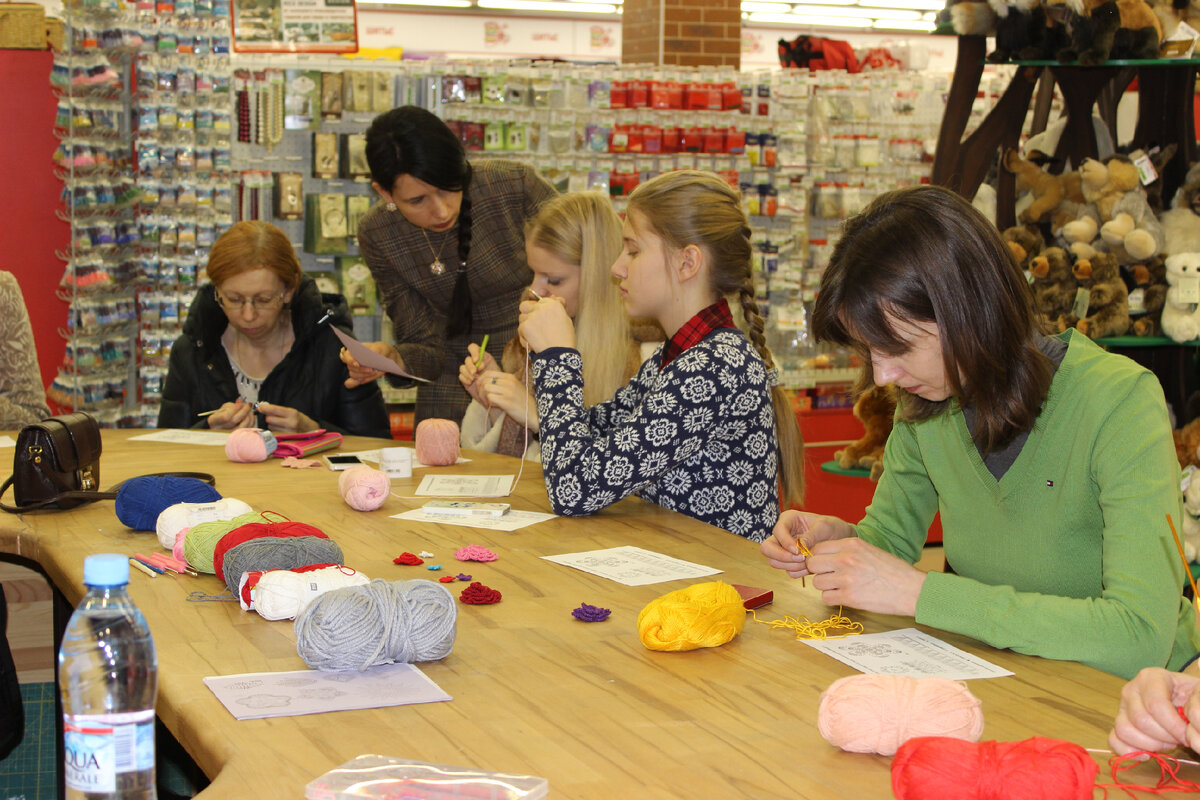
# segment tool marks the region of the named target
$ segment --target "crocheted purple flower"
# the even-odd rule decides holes
[[[460,581],[468,582],[472,580],[472,576],[464,573],[460,573],[455,577]]]
[[[583,602],[580,606],[572,611],[572,616],[579,620],[586,622],[597,622],[607,620],[611,613],[611,609],[601,608]]]

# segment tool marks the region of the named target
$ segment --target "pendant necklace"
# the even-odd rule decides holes
[[[435,251],[429,239],[426,229],[422,227],[421,230],[434,258],[429,267],[430,272],[436,276],[440,276],[445,273],[446,267],[440,258],[441,252],[445,245],[446,239],[443,240],[439,249]]]

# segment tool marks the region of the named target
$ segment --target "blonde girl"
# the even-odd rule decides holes
[[[636,372],[641,360],[622,301],[609,269],[622,250],[621,223],[607,195],[591,192],[565,194],[545,203],[526,225],[525,240],[526,258],[534,276],[531,288],[539,297],[559,299],[575,325],[578,348],[586,357],[583,373],[585,402],[592,404],[609,398]],[[487,353],[479,366],[480,346],[471,343],[458,377],[473,399],[461,423],[463,447],[539,459],[541,453],[535,440],[525,449],[525,427],[535,436],[539,431],[536,403],[526,396],[525,349],[515,336],[504,349],[500,365]]]
[[[680,171],[661,175],[634,191],[622,232],[624,249],[612,268],[630,317],[653,317],[667,334],[667,341],[611,399],[588,406],[583,389],[584,362],[576,347],[577,335],[563,304],[554,298],[522,302],[519,332],[532,350],[532,369],[541,431],[542,463],[552,508],[560,515],[589,515],[633,493],[757,542],[767,538],[779,513],[780,485],[785,503],[799,503],[802,493],[802,442],[788,398],[776,384],[774,362],[766,345],[752,279],[750,233],[737,192],[712,172]],[[736,329],[726,298],[739,300],[747,331]]]

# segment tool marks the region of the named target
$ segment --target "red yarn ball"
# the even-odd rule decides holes
[[[1093,789],[1099,768],[1083,747],[1070,742],[1039,737],[1016,742],[987,741],[975,743],[949,737],[916,737],[899,746],[892,763],[892,787],[896,800],[997,800],[1001,798],[1019,798],[1023,800],[1093,800]]]
[[[433,418],[426,418],[418,424],[415,431],[415,450],[418,461],[429,466],[447,466],[455,463],[459,457],[460,437],[458,425],[452,420]]]

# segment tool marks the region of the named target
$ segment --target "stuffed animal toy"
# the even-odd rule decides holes
[[[1198,553],[1200,553],[1200,478],[1196,474],[1198,468],[1194,465],[1190,465],[1183,470],[1181,478],[1181,485],[1183,493],[1183,508],[1182,529],[1183,545],[1186,559],[1189,563],[1196,562]]]
[[[1029,269],[1031,275],[1036,309],[1043,322],[1043,326],[1047,331],[1056,330],[1059,319],[1070,314],[1075,299],[1077,287],[1073,272],[1073,266],[1066,252],[1060,247],[1047,247],[1030,262]]]
[[[1200,252],[1200,214],[1196,213],[1200,206],[1200,162],[1190,168],[1172,200],[1172,208],[1163,213],[1160,220],[1164,231],[1165,246],[1163,252],[1168,255],[1189,252]]]
[[[1048,219],[1064,199],[1066,194],[1064,185],[1061,177],[1045,171],[1028,159],[1022,158],[1016,150],[1010,149],[1004,153],[1003,164],[1004,168],[1016,176],[1016,189],[1018,193],[1029,191],[1033,196],[1033,203],[1020,212],[1018,218],[1021,223],[1037,223]]]
[[[1200,0],[1159,0],[1152,4],[1154,13],[1158,16],[1163,30],[1163,39],[1169,38],[1175,34],[1181,21],[1196,29],[1200,29]]]
[[[1083,66],[1093,66],[1105,63],[1109,58],[1148,59],[1156,58],[1162,37],[1162,24],[1145,0],[1046,0],[1046,13],[1049,18],[1061,24],[1069,37],[1068,45],[1058,50],[1054,56],[1062,63],[1076,61]]]
[[[1200,467],[1200,418],[1196,418],[1186,424],[1181,428],[1173,431],[1173,438],[1178,461],[1182,470]]]
[[[1168,288],[1161,316],[1162,333],[1174,340],[1182,342],[1200,338],[1200,253],[1178,253],[1167,257],[1165,262]]]
[[[1161,332],[1161,315],[1168,287],[1164,257],[1156,256],[1143,264],[1132,265],[1128,271],[1127,285],[1131,285],[1129,297],[1131,318],[1134,320],[1129,332],[1141,337],[1158,336]]]
[[[982,2],[974,0],[964,0],[960,2],[948,2],[947,9],[952,27],[957,35],[974,35],[989,36],[995,33],[996,14],[987,2]]]
[[[1096,251],[1111,251],[1122,265],[1146,260],[1160,252],[1166,243],[1162,227],[1151,211],[1140,189],[1140,178],[1136,167],[1125,156],[1114,156],[1105,163],[1087,158],[1080,168],[1082,192],[1088,204],[1080,211],[1079,218],[1063,226],[1059,235],[1069,244],[1068,249],[1077,257],[1088,258]]]
[[[877,480],[883,470],[882,459],[886,442],[892,430],[896,408],[895,388],[889,385],[884,387],[874,386],[859,396],[853,407],[853,414],[863,424],[864,434],[860,439],[835,452],[834,458],[842,468],[869,468],[871,480]]]
[[[1001,237],[1009,247],[1021,268],[1027,272],[1030,268],[1030,262],[1041,252],[1045,245],[1044,238],[1039,229],[1034,224],[1027,224],[1010,227],[1001,232]]]
[[[1125,335],[1131,323],[1128,300],[1128,291],[1120,275],[1119,266],[1114,256],[1108,253],[1098,253],[1089,259],[1078,259],[1072,268],[1078,287],[1088,291],[1086,316],[1077,320],[1072,313],[1061,318],[1063,329],[1072,325],[1083,334],[1093,339]]]
[[[1013,59],[1035,59],[1042,51],[1046,28],[1046,16],[1040,0],[987,0],[995,15],[994,25],[996,49],[986,57],[989,62],[1000,63]]]

